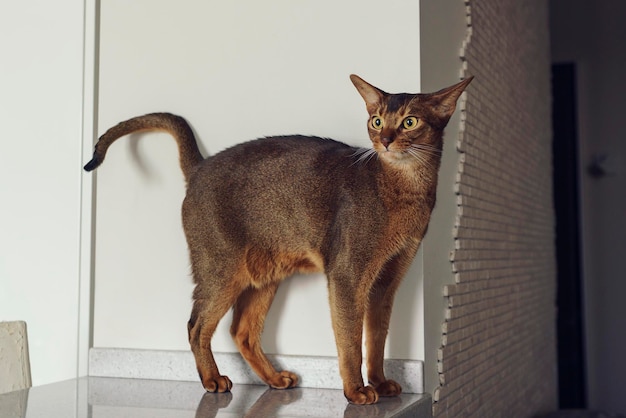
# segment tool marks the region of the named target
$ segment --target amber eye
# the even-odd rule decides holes
[[[383,126],[383,120],[378,116],[372,116],[371,121],[371,125],[373,129],[377,130],[381,130]]]
[[[415,117],[414,117],[411,116],[404,119],[403,124],[404,129],[409,130],[415,129],[417,127],[418,123],[418,119]]]

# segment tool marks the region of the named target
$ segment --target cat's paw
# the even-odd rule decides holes
[[[298,382],[298,378],[295,374],[288,371],[282,371],[274,375],[268,382],[271,387],[275,389],[286,389],[291,388],[296,386]]]
[[[203,385],[207,392],[217,393],[230,392],[232,387],[232,383],[230,379],[226,376],[216,376],[218,377],[204,379],[203,377],[202,381]]]
[[[376,385],[375,389],[379,396],[387,397],[400,395],[402,392],[402,387],[395,381],[390,379],[383,382],[377,385]]]
[[[368,386],[357,388],[351,391],[344,390],[344,394],[347,399],[351,403],[359,405],[367,405],[375,403],[378,401],[378,394],[373,387],[368,385]]]

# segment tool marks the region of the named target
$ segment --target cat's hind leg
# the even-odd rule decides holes
[[[194,355],[198,372],[204,388],[209,392],[229,392],[232,386],[232,382],[227,376],[221,375],[215,362],[211,347],[211,340],[219,322],[233,304],[237,295],[229,292],[209,292],[202,294],[197,290],[201,287],[197,285],[191,317],[188,323],[188,333],[191,349]]]
[[[231,327],[231,334],[238,347],[240,352],[258,376],[271,387],[277,389],[287,389],[297,385],[298,379],[296,375],[288,371],[278,372],[270,362],[263,351],[261,345],[261,335],[263,330],[265,318],[268,312],[280,282],[276,281],[266,284],[261,287],[249,287],[241,293],[236,302],[234,308],[233,321]]]

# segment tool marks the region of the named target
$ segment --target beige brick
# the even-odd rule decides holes
[[[436,417],[481,416],[497,417],[528,416],[556,407],[555,341],[555,279],[551,168],[550,85],[549,72],[549,39],[547,31],[547,5],[539,0],[530,1],[533,7],[515,0],[465,0],[467,14],[468,38],[460,48],[463,76],[472,75],[476,77],[461,100],[461,130],[455,147],[460,154],[455,187],[458,209],[453,231],[454,245],[450,258],[455,284],[446,286],[442,291],[447,300],[446,321],[442,327],[442,346],[437,357],[440,382],[432,412]]]

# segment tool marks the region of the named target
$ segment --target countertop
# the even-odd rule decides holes
[[[57,418],[118,418],[122,417],[147,418],[177,418],[190,417],[201,418],[224,417],[306,417],[383,418],[430,417],[431,399],[429,395],[407,394],[392,398],[382,398],[376,405],[360,406],[348,404],[341,390],[330,389],[296,388],[285,390],[276,390],[260,385],[235,385],[230,393],[220,394],[206,393],[199,382],[171,381],[96,377],[84,377],[0,395],[0,418],[32,418],[36,417]]]

